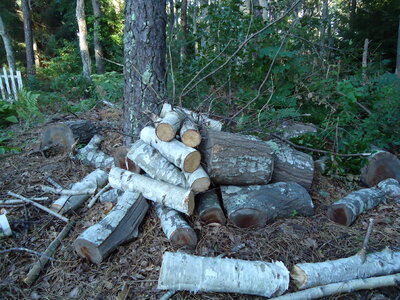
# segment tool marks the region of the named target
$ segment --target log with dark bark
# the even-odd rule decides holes
[[[267,185],[256,185],[243,187],[237,186],[221,186],[222,197],[224,207],[227,211],[228,217],[237,227],[262,227],[267,223],[279,218],[288,217],[297,215],[306,216],[312,215],[314,211],[314,206],[310,196],[305,188],[298,184],[293,182],[281,182]]]
[[[382,202],[386,200],[386,194],[382,191],[376,188],[370,188],[366,189],[362,189],[351,193],[345,197],[333,203],[328,209],[327,213],[329,218],[333,221],[342,225],[349,226],[356,220],[357,216],[364,212],[377,206]]]
[[[103,219],[98,223],[90,227],[80,234],[74,242],[74,246],[75,250],[81,257],[86,258],[93,263],[99,264],[116,248],[121,244],[129,241],[138,236],[138,228],[142,221],[149,207],[148,203],[140,193],[126,191],[120,198],[111,212]]]
[[[121,146],[116,149],[113,156],[114,160],[114,165],[117,167],[133,172],[140,174],[140,167],[137,166],[132,160],[127,157],[127,155],[130,149],[130,147],[126,146]]]
[[[393,178],[400,181],[400,160],[394,155],[388,152],[383,151],[379,151],[370,156],[366,165],[361,171],[361,182],[370,187],[374,186],[383,180],[389,178]]]
[[[99,124],[88,120],[73,120],[69,121],[66,121],[61,123],[66,125],[72,130],[74,137],[74,139],[79,141],[77,142],[80,144],[86,144],[91,140],[94,135],[99,133],[100,129]]]
[[[309,123],[305,123],[293,121],[284,121],[276,125],[269,128],[274,134],[286,139],[296,138],[308,133],[316,133],[317,131],[317,127],[313,124]]]
[[[197,210],[201,221],[207,224],[214,223],[225,224],[226,220],[223,210],[221,207],[218,195],[215,189],[196,195]]]

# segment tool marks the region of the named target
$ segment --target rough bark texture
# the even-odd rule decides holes
[[[86,144],[92,139],[95,134],[99,133],[100,130],[98,124],[92,122],[88,120],[74,120],[70,121],[63,122],[61,123],[67,125],[72,131],[75,140],[79,140],[79,144]]]
[[[7,31],[2,18],[0,14],[0,34],[2,38],[4,44],[4,48],[6,53],[8,65],[12,70],[16,71],[14,53],[12,45],[12,41]]]
[[[156,211],[161,223],[162,230],[171,243],[173,247],[178,248],[195,248],[197,243],[197,237],[195,232],[188,224],[184,218],[180,213],[175,210],[160,204],[155,203]]]
[[[200,166],[199,165],[198,169],[191,173],[184,172],[184,175],[186,179],[188,186],[195,192],[203,192],[209,189],[211,183],[208,175],[204,169]]]
[[[400,15],[399,18],[399,22],[397,36],[397,48],[396,63],[396,67],[395,72],[398,78],[399,77],[400,79]]]
[[[259,261],[249,261],[236,259],[203,257],[186,254],[178,252],[177,253],[165,252],[163,258],[158,284],[158,289],[181,290],[187,290],[193,292],[203,291],[210,292],[223,292],[247,294],[271,297],[280,295],[286,291],[289,285],[289,272],[281,261],[270,263]]]
[[[218,195],[214,189],[201,194],[196,195],[197,210],[201,221],[206,224],[213,223],[225,224],[226,220],[223,210],[221,207]]]
[[[374,276],[387,275],[400,272],[400,252],[394,252],[388,249],[384,249],[383,251],[374,253],[368,254],[364,263],[362,256],[358,254],[350,257],[341,259],[316,263],[306,263],[296,264],[291,271],[291,276],[296,286],[300,289],[304,289],[337,282],[342,282],[354,279],[368,278]]]
[[[75,141],[73,133],[71,129],[67,125],[60,123],[54,123],[56,124],[51,124],[47,126],[41,131],[40,140],[40,149],[48,149],[53,148],[51,149],[57,148],[57,150],[64,152],[68,152],[72,150],[72,146],[74,145]]]
[[[140,174],[140,167],[135,164],[132,160],[127,157],[128,151],[129,153],[130,148],[126,146],[119,146],[115,151],[113,156],[114,160],[114,165],[117,167],[133,172]]]
[[[393,178],[400,181],[400,160],[394,155],[388,152],[380,151],[370,156],[366,165],[361,171],[361,181],[365,184],[370,187],[374,186],[383,180],[389,178]]]
[[[156,126],[156,134],[159,139],[163,141],[168,142],[174,139],[175,138],[177,133],[181,126],[182,122],[184,118],[184,115],[179,113],[175,111],[169,111]]]
[[[382,202],[386,200],[385,193],[380,190],[376,188],[370,188],[368,189],[363,189],[356,191],[337,201],[332,204],[328,209],[328,217],[333,221],[342,225],[349,226],[354,222],[358,215],[368,210],[373,208]]]
[[[77,154],[77,158],[81,160],[84,164],[93,166],[97,168],[104,169],[108,169],[113,166],[114,158],[110,156],[99,150],[100,144],[104,138],[99,135],[95,135],[87,145],[83,148],[79,149]]]
[[[103,58],[102,60],[103,54],[103,48],[100,39],[101,17],[102,13],[101,12],[101,6],[99,0],[92,0],[92,5],[94,17],[94,19],[93,26],[94,24],[93,36],[94,50],[95,54],[96,70],[97,74],[102,74],[105,72]]]
[[[146,176],[140,175],[118,168],[112,168],[109,174],[109,183],[114,188],[131,191],[136,191],[141,192],[146,199],[163,204],[171,208],[189,215],[192,214],[194,207],[194,196],[192,191],[188,190],[166,183],[149,178]]]
[[[33,32],[32,25],[31,10],[29,0],[21,0],[24,23],[24,32],[26,52],[27,68],[27,73],[30,77],[31,76],[35,75],[35,58],[33,46]]]
[[[75,251],[82,257],[86,258],[93,263],[99,264],[115,249],[121,244],[129,241],[138,236],[138,228],[142,221],[149,207],[148,203],[140,193],[126,191],[121,197],[117,204],[109,214],[98,223],[90,227],[80,234],[74,242]]]
[[[396,179],[390,178],[385,180],[384,180],[379,183],[378,182],[377,188],[379,189],[386,194],[386,196],[393,199],[398,203],[400,204],[400,183]]]
[[[142,112],[148,110],[157,114],[159,106],[165,97],[166,89],[165,85],[166,63],[165,59],[166,53],[166,1],[148,0],[127,0],[125,7],[124,50],[124,75],[125,79],[123,117],[123,129],[125,133],[138,136],[141,130],[146,124],[148,120]],[[131,138],[125,137],[125,144],[132,143]]]
[[[78,25],[79,35],[79,46],[81,55],[83,70],[83,75],[88,78],[90,78],[91,72],[91,62],[87,40],[87,33],[88,35],[87,29],[85,13],[85,5],[84,0],[77,0],[76,11],[76,16]]]
[[[186,59],[187,53],[187,38],[188,32],[187,15],[187,11],[188,1],[186,0],[182,0],[181,3],[181,27],[182,33],[181,50],[180,48],[181,56],[181,64]]]
[[[198,146],[201,142],[201,135],[198,126],[190,118],[186,118],[183,122],[180,131],[180,137],[182,142],[186,145],[193,148]]]
[[[203,140],[200,146],[204,160],[204,166],[212,181],[217,184],[247,185],[258,184],[265,184],[269,182],[272,175],[274,162],[271,156],[268,152],[268,148],[264,142],[250,136],[210,130],[205,130]]]
[[[222,197],[224,207],[227,211],[228,217],[236,226],[243,227],[260,227],[279,218],[288,217],[298,215],[309,216],[314,213],[314,206],[311,198],[305,188],[294,182],[281,182],[267,185],[259,185],[242,187],[236,186],[221,186]]]
[[[314,124],[297,122],[291,121],[285,121],[269,128],[273,133],[283,138],[288,139],[299,137],[305,134],[310,133],[315,133],[317,132],[317,128]]]

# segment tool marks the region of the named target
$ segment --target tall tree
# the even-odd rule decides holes
[[[398,33],[397,40],[397,45],[396,62],[396,67],[395,71],[396,75],[400,78],[400,15],[399,17]]]
[[[91,72],[91,63],[88,44],[87,41],[87,28],[85,16],[85,7],[84,0],[77,0],[76,11],[76,16],[78,25],[79,33],[79,45],[81,56],[83,67],[83,75],[88,78],[90,78]]]
[[[104,69],[104,63],[102,58],[103,56],[103,50],[102,45],[100,39],[100,31],[101,11],[101,7],[99,1],[100,0],[92,0],[92,5],[94,17],[94,30],[93,32],[95,57],[96,67],[96,72],[99,74],[103,74],[105,70]]]
[[[9,67],[10,68],[14,70],[15,70],[15,63],[14,52],[12,46],[12,42],[10,36],[9,36],[5,26],[2,18],[0,14],[0,34],[2,38],[4,45],[5,50]]]
[[[32,25],[31,10],[29,0],[22,0],[22,8],[24,23],[24,31],[26,51],[27,71],[28,75],[31,76],[35,75],[35,59],[33,43],[33,34]]]
[[[148,120],[142,112],[147,111],[158,113],[159,107],[165,96],[166,92],[165,76],[166,72],[166,1],[152,0],[126,0],[124,38],[124,76],[125,80],[124,93],[123,122],[123,128],[124,132],[137,137]],[[129,144],[133,139],[127,135],[124,140],[124,144]]]
[[[187,13],[188,4],[187,0],[182,0],[181,5],[181,21],[182,37],[181,54],[181,62],[186,58],[187,54],[187,40],[188,32]]]

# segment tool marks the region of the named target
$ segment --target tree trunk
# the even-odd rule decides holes
[[[169,7],[170,11],[169,22],[169,38],[172,39],[174,30],[175,16],[174,0],[169,0]]]
[[[354,20],[356,12],[357,2],[357,0],[351,0],[350,17],[350,27],[351,29],[354,24]]]
[[[5,53],[6,51],[7,60],[9,68],[15,71],[16,71],[14,53],[12,43],[10,36],[9,36],[5,26],[2,18],[0,14],[0,34],[2,38],[4,45]]]
[[[327,28],[329,25],[329,11],[328,0],[323,0],[322,2],[323,8],[322,6],[322,11],[320,29],[320,39],[321,49],[321,53],[325,54],[325,49],[326,41],[328,40],[327,33]]]
[[[225,216],[220,204],[218,195],[214,189],[200,194],[196,195],[197,210],[201,221],[207,224],[214,223],[225,224],[226,220]]]
[[[105,72],[103,58],[102,60],[103,54],[103,48],[100,39],[101,33],[100,35],[101,29],[101,17],[102,15],[101,10],[101,6],[99,0],[92,0],[92,5],[94,16],[94,25],[93,38],[95,57],[96,66],[96,70],[97,74],[102,74]]]
[[[289,285],[289,272],[283,263],[279,261],[271,263],[259,261],[250,261],[228,258],[216,258],[196,256],[179,252],[175,253],[169,252],[164,252],[158,283],[158,289],[179,290],[187,290],[193,292],[203,291],[208,292],[223,292],[247,294],[268,297],[278,296],[284,293],[287,289]]]
[[[181,49],[180,48],[181,56],[181,64],[183,63],[187,56],[187,50],[188,36],[187,19],[187,15],[188,1],[186,0],[182,0],[181,3],[181,28],[182,32]]]
[[[33,39],[33,48],[34,52],[35,64],[36,69],[39,68],[40,68],[40,57],[38,48],[36,40],[37,39]]]
[[[364,45],[362,60],[362,75],[365,82],[367,80],[367,76],[366,71],[368,64],[368,52],[369,40],[365,38]]]
[[[83,75],[88,78],[90,79],[91,73],[91,62],[87,40],[87,28],[85,16],[85,5],[84,0],[77,0],[76,11],[76,16],[78,25],[79,33],[79,45],[81,56],[83,68]]]
[[[304,188],[298,184],[293,182],[281,182],[267,185],[239,187],[237,186],[221,186],[222,197],[224,206],[227,212],[229,218],[237,227],[263,227],[267,223],[271,222],[279,218],[283,218],[297,215],[308,216],[312,215],[314,211],[314,206],[310,196]]]
[[[379,151],[370,156],[366,165],[362,168],[361,173],[361,182],[370,187],[374,186],[383,180],[389,178],[393,178],[400,181],[400,160],[394,155],[388,152],[383,151]]]
[[[88,144],[84,147],[78,150],[77,157],[80,160],[85,164],[91,166],[102,169],[108,169],[113,166],[114,158],[103,152],[99,150],[100,144],[103,140],[103,137],[99,135],[95,135]]]
[[[164,99],[166,92],[166,86],[165,82],[166,72],[166,1],[148,0],[126,0],[125,17],[124,40],[124,75],[125,79],[124,94],[123,121],[123,129],[124,133],[138,137],[141,130],[146,124],[148,120],[143,111],[149,111],[158,114],[159,106]],[[123,139],[125,144],[131,144],[132,138],[127,136]]]
[[[400,79],[400,15],[399,17],[399,21],[397,41],[397,48],[396,65],[396,70],[395,72],[398,78],[399,77]]]
[[[22,0],[22,7],[24,23],[24,30],[25,42],[26,52],[27,68],[27,72],[28,76],[34,76],[36,71],[35,70],[35,58],[33,46],[33,34],[31,14],[31,10],[29,0]]]

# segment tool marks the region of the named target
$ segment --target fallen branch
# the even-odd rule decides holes
[[[95,191],[96,190],[92,188],[83,190],[69,190],[62,188],[55,188],[48,186],[40,185],[42,186],[40,186],[43,192],[52,193],[63,195],[71,196],[78,195],[92,195]]]
[[[9,205],[22,204],[26,203],[25,201],[17,199],[8,199],[4,200],[0,200],[0,205]],[[46,201],[50,199],[47,197],[37,197],[35,198],[30,198],[30,200],[35,201]]]
[[[47,177],[46,180],[54,187],[58,189],[63,189],[63,186],[61,185],[52,178],[51,177]]]
[[[110,188],[110,184],[109,183],[105,186],[92,198],[88,204],[88,208],[90,208],[94,205],[97,200],[106,190]]]
[[[0,254],[3,254],[13,252],[25,252],[36,255],[45,257],[49,259],[50,260],[55,261],[57,260],[53,258],[46,255],[42,252],[40,252],[26,248],[20,247],[16,247],[12,248],[9,248],[4,250],[0,250]]]

